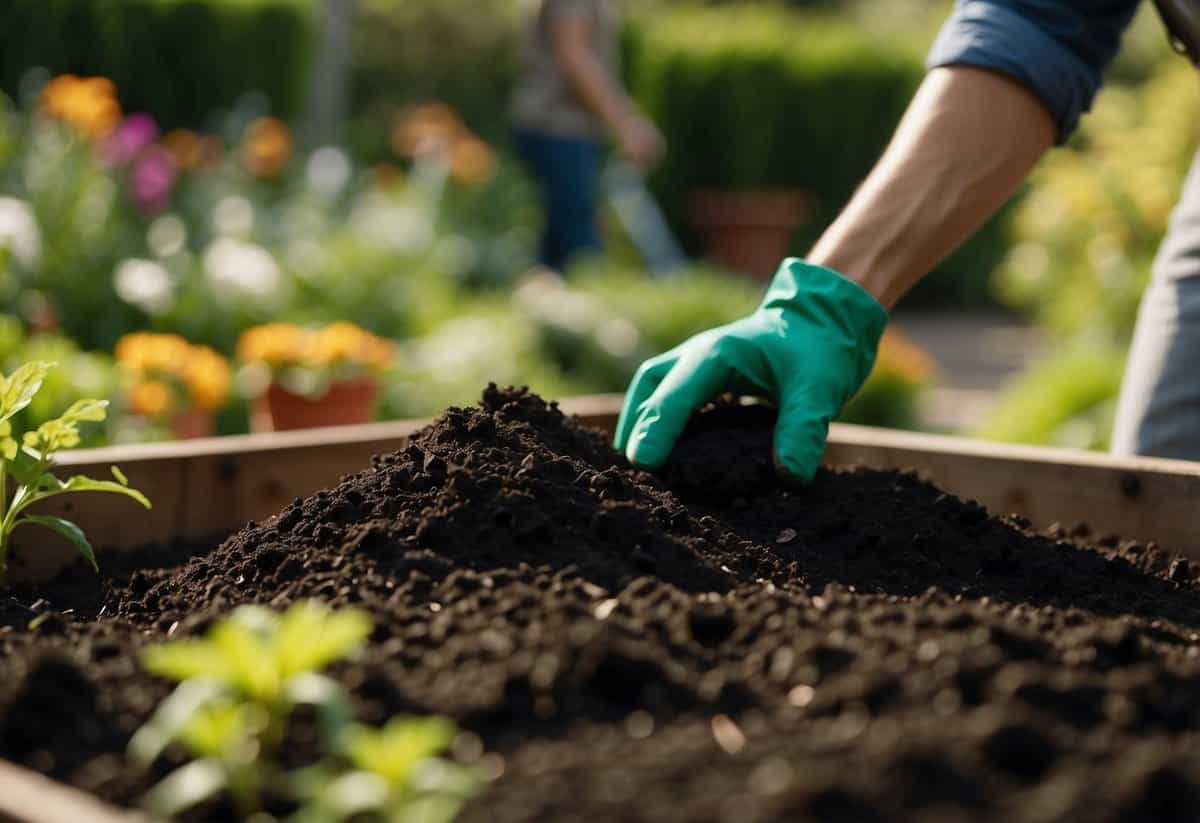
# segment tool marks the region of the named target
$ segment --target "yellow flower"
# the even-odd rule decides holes
[[[285,123],[274,117],[264,117],[255,121],[248,127],[242,147],[242,159],[248,170],[257,177],[268,179],[278,177],[286,167],[292,156],[294,148],[293,139]]]
[[[249,329],[241,335],[237,347],[238,359],[245,363],[260,362],[276,368],[291,366],[302,366],[314,369],[324,369],[342,365],[365,367],[370,370],[382,371],[390,366],[394,355],[392,342],[369,333],[352,323],[338,322],[313,330],[305,329],[291,324],[277,323],[267,324]]]
[[[122,117],[121,107],[117,99],[115,86],[109,78],[97,77],[83,78],[68,74],[54,78],[41,92],[41,109],[48,115],[66,122],[83,134],[94,140],[102,139],[114,130]]]
[[[193,346],[183,370],[182,376],[193,406],[202,410],[213,411],[223,406],[228,398],[231,380],[231,370],[227,360],[211,348],[204,346]]]
[[[130,403],[131,409],[135,414],[151,417],[156,417],[166,414],[172,408],[172,395],[168,385],[158,380],[143,380],[135,385],[130,394]]]

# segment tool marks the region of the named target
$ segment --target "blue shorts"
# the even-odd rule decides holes
[[[561,273],[573,258],[586,254],[602,252],[603,247],[597,223],[597,205],[603,149],[602,144],[586,139],[561,137],[519,129],[515,134],[515,144],[519,156],[539,186],[544,214],[544,224],[538,262]]]

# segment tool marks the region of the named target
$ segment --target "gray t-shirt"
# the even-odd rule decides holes
[[[593,53],[615,78],[619,76],[619,18],[613,0],[521,0],[524,16],[520,47],[520,71],[511,102],[511,118],[517,128],[558,136],[602,140],[606,133],[604,125],[576,96],[565,73],[553,54],[549,39],[549,24],[559,15],[574,14],[586,15],[590,22]]]

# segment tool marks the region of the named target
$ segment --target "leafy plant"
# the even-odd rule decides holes
[[[148,767],[173,743],[181,744],[194,759],[169,774],[144,798],[147,808],[167,818],[226,792],[240,817],[268,820],[266,798],[289,798],[294,823],[370,818],[438,823],[450,820],[475,789],[475,782],[464,768],[432,759],[454,739],[454,724],[439,718],[395,719],[380,731],[354,725],[349,701],[340,685],[319,671],[356,651],[371,631],[370,619],[360,610],[333,611],[314,600],[295,604],[282,614],[257,606],[242,606],[211,628],[204,638],[177,640],[147,648],[142,665],[151,672],[181,683],[130,741],[129,754],[137,762]],[[289,773],[275,758],[286,737],[288,720],[300,705],[315,709],[324,757],[314,765]]]
[[[51,529],[69,540],[94,567],[98,569],[93,549],[82,530],[73,522],[56,516],[29,514],[29,506],[62,494],[77,492],[106,492],[124,494],[150,509],[151,503],[142,493],[128,486],[128,481],[116,466],[111,467],[115,481],[97,480],[80,475],[62,481],[50,472],[55,453],[80,445],[79,424],[86,422],[97,422],[105,420],[107,400],[82,399],[74,403],[60,417],[44,422],[34,430],[25,432],[19,441],[15,436],[12,419],[32,403],[52,365],[41,361],[24,364],[7,377],[0,376],[0,582],[4,581],[12,533],[22,525],[38,525]],[[10,478],[13,483],[12,498],[7,494]]]

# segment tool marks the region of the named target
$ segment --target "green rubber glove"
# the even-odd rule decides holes
[[[662,467],[693,411],[718,394],[726,391],[770,397],[780,406],[774,441],[776,467],[806,482],[813,478],[824,450],[830,420],[835,417],[868,376],[889,314],[867,291],[832,270],[793,258],[783,261],[757,311],[739,321],[698,334],[672,350],[644,362],[631,382],[616,430],[615,445],[633,463],[648,468]]]

